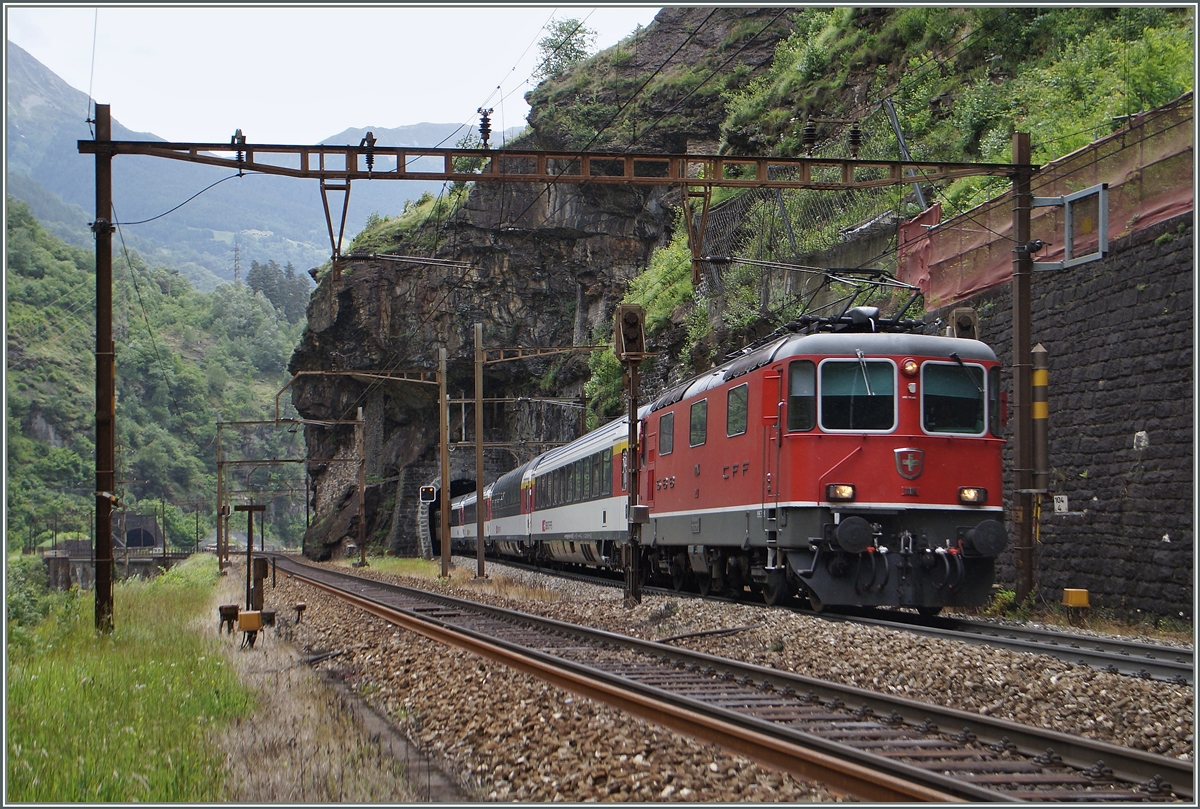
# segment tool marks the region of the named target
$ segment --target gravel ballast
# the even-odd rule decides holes
[[[461,650],[445,647],[368,615],[316,590],[281,575],[266,591],[267,607],[278,610],[278,633],[307,654],[340,653],[319,663],[397,724],[475,799],[534,801],[835,801],[826,790],[642,721]],[[647,639],[657,639],[720,628],[742,628],[730,634],[682,639],[672,645],[1190,760],[1193,754],[1194,688],[1105,673],[1048,657],[821,619],[758,606],[649,595],[632,611],[623,607],[621,590],[490,564],[486,580],[472,580],[473,561],[446,580],[399,577],[365,568],[364,575]],[[297,626],[291,604],[303,601],[309,606]]]

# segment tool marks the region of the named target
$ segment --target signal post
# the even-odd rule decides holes
[[[623,548],[625,580],[625,606],[630,609],[640,603],[640,539],[641,525],[648,522],[648,507],[638,505],[638,493],[640,457],[638,435],[638,406],[639,364],[645,357],[644,310],[639,304],[624,304],[617,307],[614,332],[614,353],[625,369],[628,382],[629,416],[628,449],[628,538]]]

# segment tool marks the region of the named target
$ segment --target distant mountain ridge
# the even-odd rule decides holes
[[[256,174],[221,182],[230,175],[222,168],[126,154],[114,161],[113,192],[116,221],[130,223],[152,218],[176,206],[211,184],[220,183],[166,217],[122,228],[124,243],[152,264],[166,264],[188,276],[199,290],[233,278],[235,242],[246,269],[251,261],[291,263],[301,272],[328,261],[331,250],[320,194],[316,182]],[[6,55],[6,123],[7,139],[6,192],[27,202],[40,221],[63,240],[85,247],[92,244],[88,224],[94,217],[94,158],[78,152],[78,141],[94,137],[87,123],[89,99],[9,40]],[[389,215],[401,212],[405,202],[427,192],[438,194],[440,182],[384,181],[353,184],[344,243],[360,230],[371,212]],[[381,146],[453,146],[469,131],[466,125],[423,122],[409,126],[348,128],[321,143],[357,143],[371,130]],[[113,119],[113,139],[164,141],[154,134],[134,132]]]

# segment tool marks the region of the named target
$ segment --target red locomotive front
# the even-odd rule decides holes
[[[646,532],[653,565],[678,584],[693,576],[703,590],[761,589],[770,604],[799,591],[817,608],[824,605],[913,606],[929,613],[948,605],[985,604],[994,576],[994,558],[1009,542],[1002,521],[999,365],[993,351],[980,341],[909,333],[851,331],[787,335],[662,395],[644,419],[644,500],[651,508],[651,523]]]

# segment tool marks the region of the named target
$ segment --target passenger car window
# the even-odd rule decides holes
[[[743,384],[729,390],[727,400],[727,436],[731,437],[745,433],[747,428],[748,392],[748,384]]]
[[[927,432],[981,435],[985,429],[984,370],[981,366],[926,362],[922,369],[922,425]]]
[[[827,430],[850,430],[881,431],[893,429],[895,422],[895,366],[888,361],[859,359],[847,361],[827,361],[821,365],[820,425]]]
[[[789,368],[787,429],[793,431],[810,431],[816,424],[816,385],[815,366],[810,360],[792,362]]]
[[[661,416],[659,422],[659,436],[658,438],[660,455],[670,455],[673,451],[673,437],[674,413],[670,412]]]
[[[706,440],[707,399],[694,403],[691,407],[690,411],[689,440],[690,446],[695,447],[704,444]]]

